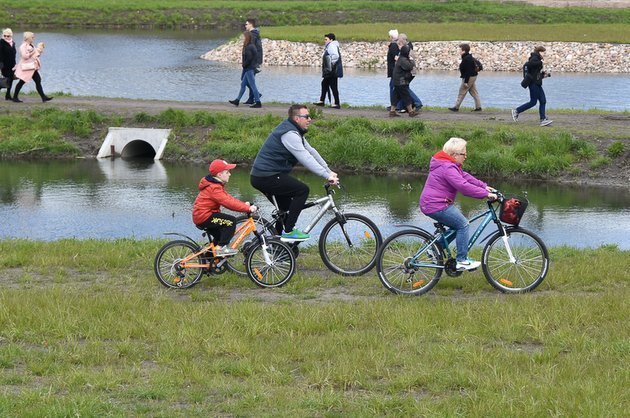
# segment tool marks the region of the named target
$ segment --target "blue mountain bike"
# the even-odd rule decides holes
[[[493,287],[504,293],[523,293],[535,289],[544,279],[549,269],[549,257],[547,248],[541,239],[532,232],[518,226],[528,202],[526,198],[507,198],[497,190],[497,201],[487,201],[488,209],[482,213],[472,217],[469,222],[483,219],[468,241],[468,250],[472,247],[486,227],[494,222],[497,231],[485,237],[482,241],[487,241],[482,252],[481,265],[485,277]],[[450,247],[455,238],[455,230],[447,229],[442,223],[435,223],[436,231],[432,234],[423,229],[410,225],[401,225],[412,229],[398,231],[385,240],[378,253],[376,266],[379,278],[386,288],[395,294],[421,295],[432,289],[438,282],[443,272],[452,277],[460,276],[464,272],[456,268],[456,261]]]

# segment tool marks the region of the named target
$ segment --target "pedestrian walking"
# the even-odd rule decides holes
[[[41,82],[41,76],[39,72],[41,68],[41,62],[39,58],[45,49],[45,43],[39,42],[36,46],[32,45],[35,38],[35,33],[26,31],[23,35],[23,42],[19,48],[20,56],[20,62],[14,68],[14,72],[19,81],[15,89],[12,101],[17,102],[23,102],[19,98],[19,94],[24,84],[32,80],[35,82],[37,91],[43,103],[54,99],[46,95],[43,90]]]
[[[536,46],[530,55],[529,59],[525,65],[523,70],[524,74],[524,78],[520,85],[524,88],[528,88],[530,95],[530,101],[525,103],[510,112],[515,123],[518,121],[519,114],[535,106],[538,101],[539,105],[540,126],[547,126],[554,122],[546,117],[546,97],[542,86],[544,78],[551,77],[550,73],[543,71],[543,53],[547,50],[542,46]]]
[[[331,108],[340,109],[340,104],[338,88],[338,79],[343,77],[343,67],[339,44],[334,33],[329,33],[324,36],[325,44],[324,51],[322,57],[322,73],[321,92],[319,101],[313,104],[317,106],[324,106],[327,93],[331,89],[334,100],[334,103],[331,103]]]
[[[9,28],[3,29],[3,35],[0,41],[0,64],[2,76],[6,79],[6,90],[5,100],[12,100],[11,92],[14,76],[14,68],[16,64],[16,54],[17,52],[15,43],[13,39],[13,31]]]
[[[262,108],[261,103],[255,80],[255,71],[257,64],[257,53],[256,48],[253,42],[253,37],[250,31],[244,31],[243,36],[242,63],[243,69],[241,79],[241,85],[239,93],[236,99],[228,101],[235,106],[239,106],[240,100],[245,92],[246,87],[248,87],[252,90],[254,98],[254,103],[249,107],[254,108]]]
[[[476,65],[474,57],[470,53],[470,45],[466,43],[459,44],[461,59],[459,67],[461,82],[459,90],[459,93],[454,106],[448,109],[456,113],[468,92],[473,97],[475,104],[473,111],[482,111],[481,102],[476,86],[476,82],[478,74],[478,69]]]

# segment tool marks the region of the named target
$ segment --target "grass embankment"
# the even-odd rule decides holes
[[[226,274],[203,279],[196,287],[185,291],[168,291],[160,286],[152,273],[152,260],[162,242],[123,240],[112,241],[66,240],[49,243],[7,239],[0,242],[0,416],[326,416],[456,416],[622,416],[627,414],[630,352],[627,253],[610,246],[592,250],[552,248],[550,273],[539,289],[532,294],[507,296],[494,291],[479,272],[443,279],[429,295],[416,298],[397,297],[384,290],[373,271],[361,278],[343,278],[326,273],[317,254],[305,250],[298,260],[298,272],[283,289],[258,290],[247,278]]]
[[[630,42],[630,25],[624,24],[579,24],[567,23],[538,25],[534,24],[505,24],[460,22],[460,23],[370,23],[308,26],[291,26],[265,27],[263,36],[273,39],[286,40],[297,42],[323,42],[323,34],[333,32],[341,42],[356,41],[383,42],[388,40],[387,34],[390,29],[395,28],[401,33],[406,33],[412,42],[464,40],[485,41],[535,41],[558,42],[595,42],[626,43]]]
[[[500,124],[490,120],[474,122],[425,122],[418,120],[376,120],[363,117],[338,117],[324,116],[318,109],[310,109],[315,118],[309,134],[309,140],[334,167],[365,172],[392,169],[427,170],[430,158],[450,136],[460,136],[470,141],[470,156],[466,163],[467,169],[471,172],[495,177],[521,175],[534,178],[546,178],[565,171],[581,174],[575,164],[579,162],[593,169],[604,167],[616,158],[622,158],[625,151],[623,131],[610,148],[600,153],[591,142],[579,138],[585,137],[597,139],[599,135],[610,140],[616,137],[606,127],[596,128],[589,127],[587,132],[572,131],[571,127],[540,130],[537,126],[529,127]],[[147,127],[172,128],[174,133],[165,150],[164,158],[168,160],[206,161],[218,157],[241,163],[251,163],[269,133],[284,117],[269,114],[258,116],[219,112],[189,112],[170,109],[157,115],[138,113],[132,118],[102,115],[91,111],[66,112],[52,107],[10,113],[0,116],[0,158],[40,158],[94,155],[100,147],[108,126]]]
[[[97,2],[87,2],[83,0],[56,0],[54,4],[47,0],[34,0],[17,5],[14,1],[2,0],[0,4],[0,19],[6,25],[16,27],[113,27],[210,28],[241,28],[245,17],[256,17],[262,26],[301,25],[326,25],[380,22],[421,22],[425,23],[456,22],[546,24],[566,23],[581,24],[618,23],[623,24],[630,21],[630,9],[607,9],[584,7],[556,8],[533,6],[529,4],[492,1],[453,0],[446,2],[424,1],[381,1],[377,0],[315,1],[220,1],[204,2],[189,0],[182,0],[175,2],[163,0],[101,0]]]

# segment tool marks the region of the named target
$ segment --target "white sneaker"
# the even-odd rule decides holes
[[[471,259],[467,259],[463,261],[458,261],[456,265],[456,269],[459,271],[469,270],[473,270],[477,268],[481,265],[481,262],[472,260]]]
[[[515,110],[517,109],[512,109],[511,111],[511,115],[514,122],[516,122],[518,121],[518,117],[519,113]]]
[[[223,247],[218,247],[215,249],[215,253],[217,257],[223,257],[236,255],[238,252],[238,250],[230,248],[231,247],[225,246],[221,246]]]
[[[547,126],[551,124],[552,124],[553,121],[546,118],[540,121],[540,126]]]

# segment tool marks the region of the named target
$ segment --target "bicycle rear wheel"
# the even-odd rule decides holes
[[[238,248],[239,253],[231,257],[226,260],[226,265],[228,269],[237,274],[244,276],[248,274],[246,269],[245,260],[248,252],[255,243],[257,242],[254,234],[250,233],[242,242]],[[258,229],[262,225],[264,230],[259,232],[265,235],[276,235],[276,230],[272,223],[262,217],[260,221],[256,221]],[[238,227],[247,221],[248,217],[247,215],[236,217],[236,227],[238,230]],[[236,234],[229,243],[230,248],[236,238]]]
[[[357,214],[343,214],[343,223],[335,218],[327,223],[322,230],[319,241],[319,251],[324,264],[333,272],[346,276],[358,276],[370,271],[376,263],[377,253],[382,241],[382,236],[377,226],[367,217]]]
[[[282,286],[288,282],[296,271],[296,260],[293,252],[289,245],[276,239],[266,239],[266,249],[264,249],[261,242],[254,243],[247,253],[245,263],[249,278],[257,285],[264,288],[273,288]],[[269,262],[265,259],[266,254]]]
[[[484,274],[491,285],[500,291],[506,293],[521,293],[528,292],[536,288],[544,279],[548,271],[549,259],[547,248],[541,239],[533,233],[524,229],[516,227],[506,227],[507,239],[511,252],[514,257],[514,262],[510,261],[510,257],[503,239],[503,235],[499,232],[490,237],[487,244],[484,248],[482,256],[482,266]]]
[[[158,252],[154,261],[154,271],[159,281],[165,286],[171,288],[182,289],[191,287],[198,283],[204,272],[204,268],[183,268],[180,263],[184,258],[197,252],[201,249],[191,242],[182,240],[177,240],[166,243]],[[207,260],[199,256],[190,259],[190,263],[202,264],[206,264]]]
[[[431,244],[433,237],[424,231],[416,230],[402,230],[387,238],[379,250],[376,266],[379,278],[384,286],[394,294],[419,295],[424,294],[433,288],[439,280],[443,270],[443,258],[441,248],[435,243]],[[418,256],[414,257],[417,252],[421,252]]]

